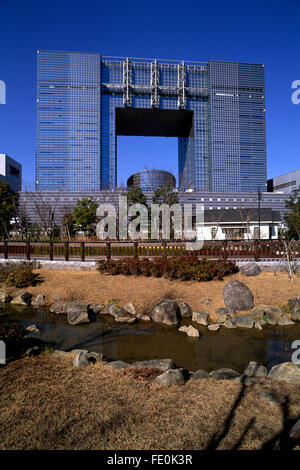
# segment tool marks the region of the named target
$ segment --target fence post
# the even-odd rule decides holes
[[[259,241],[256,239],[254,242],[254,257],[255,261],[259,261],[259,256],[260,252]]]
[[[228,246],[227,240],[224,240],[223,243],[223,259],[226,260],[228,256],[227,249],[227,244]]]
[[[81,261],[85,261],[85,242],[81,242]]]
[[[30,260],[30,243],[28,240],[26,243],[26,254],[27,260]]]
[[[106,243],[107,247],[107,260],[110,260],[111,258],[111,242],[108,242]]]
[[[163,258],[166,259],[167,259],[167,249],[166,251],[167,246],[167,242],[164,240],[162,241],[163,251]]]
[[[136,240],[134,243],[134,256],[137,260],[138,258],[138,243]]]
[[[53,241],[50,241],[49,244],[49,260],[52,261],[53,261]]]
[[[69,261],[69,243],[67,240],[65,243],[65,261]]]
[[[4,241],[4,259],[8,259],[8,243],[6,239]]]

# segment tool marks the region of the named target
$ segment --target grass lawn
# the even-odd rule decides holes
[[[251,386],[211,379],[188,381],[185,386],[163,387],[153,382],[134,379],[130,372],[119,371],[105,366],[101,363],[85,368],[75,368],[65,361],[43,354],[37,357],[25,358],[14,362],[0,369],[0,449],[188,449],[239,449],[300,448],[287,439],[287,433],[300,413],[300,385],[293,385],[260,377],[258,384]],[[271,393],[277,401],[274,405],[259,395],[263,392]]]

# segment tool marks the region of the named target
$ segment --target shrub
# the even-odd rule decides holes
[[[180,257],[163,259],[163,258],[150,259],[146,258],[139,259],[131,258],[124,258],[117,260],[103,260],[98,262],[98,269],[101,273],[105,273],[113,275],[123,274],[124,275],[137,275],[159,277],[165,277],[169,279],[190,280],[195,280],[200,282],[215,279],[221,280],[226,276],[238,272],[235,262],[222,260],[209,260],[204,258],[199,260],[196,256]]]
[[[0,281],[13,286],[20,288],[27,287],[33,284],[36,276],[33,272],[34,264],[29,262],[24,261],[19,263],[8,262],[0,264]]]

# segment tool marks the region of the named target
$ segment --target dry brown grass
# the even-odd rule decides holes
[[[300,386],[294,386],[262,378],[257,386],[246,386],[228,381],[204,380],[190,380],[184,387],[174,386],[166,388],[152,382],[134,380],[132,376],[99,364],[85,368],[75,368],[66,362],[44,355],[34,358],[25,358],[0,369],[0,449],[205,449],[209,448],[228,449],[260,449],[264,447],[286,448],[290,443],[282,432],[284,428],[289,430],[293,422],[300,415]],[[270,392],[278,400],[278,404],[271,404],[259,396],[262,391]]]
[[[141,313],[146,313],[154,303],[164,298],[172,298],[176,300],[184,300],[189,303],[194,310],[203,309],[210,313],[214,320],[214,309],[224,306],[222,294],[224,285],[231,279],[238,279],[247,285],[254,293],[255,305],[268,304],[275,306],[281,306],[286,303],[289,298],[300,295],[300,276],[295,277],[295,281],[291,284],[286,273],[262,273],[256,277],[246,277],[240,273],[227,277],[222,281],[215,280],[207,282],[185,281],[172,281],[161,278],[151,278],[118,275],[114,276],[100,274],[96,271],[59,271],[42,269],[37,271],[42,282],[36,286],[27,289],[34,294],[45,293],[48,305],[54,302],[54,295],[59,295],[66,300],[79,300],[91,303],[103,303],[110,299],[115,299],[120,306],[132,301]],[[210,307],[203,305],[203,300],[211,297],[212,303]]]

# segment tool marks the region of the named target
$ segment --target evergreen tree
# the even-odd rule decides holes
[[[79,199],[74,209],[72,221],[75,230],[79,231],[80,230],[91,233],[95,230],[97,204],[90,199],[86,199],[82,200]]]
[[[19,194],[15,193],[6,182],[0,182],[0,238],[8,238],[11,225],[11,219],[16,216],[19,198]]]
[[[286,202],[286,206],[290,211],[284,218],[287,224],[288,228],[286,235],[290,239],[300,240],[300,186],[298,189],[293,191],[290,198]]]

